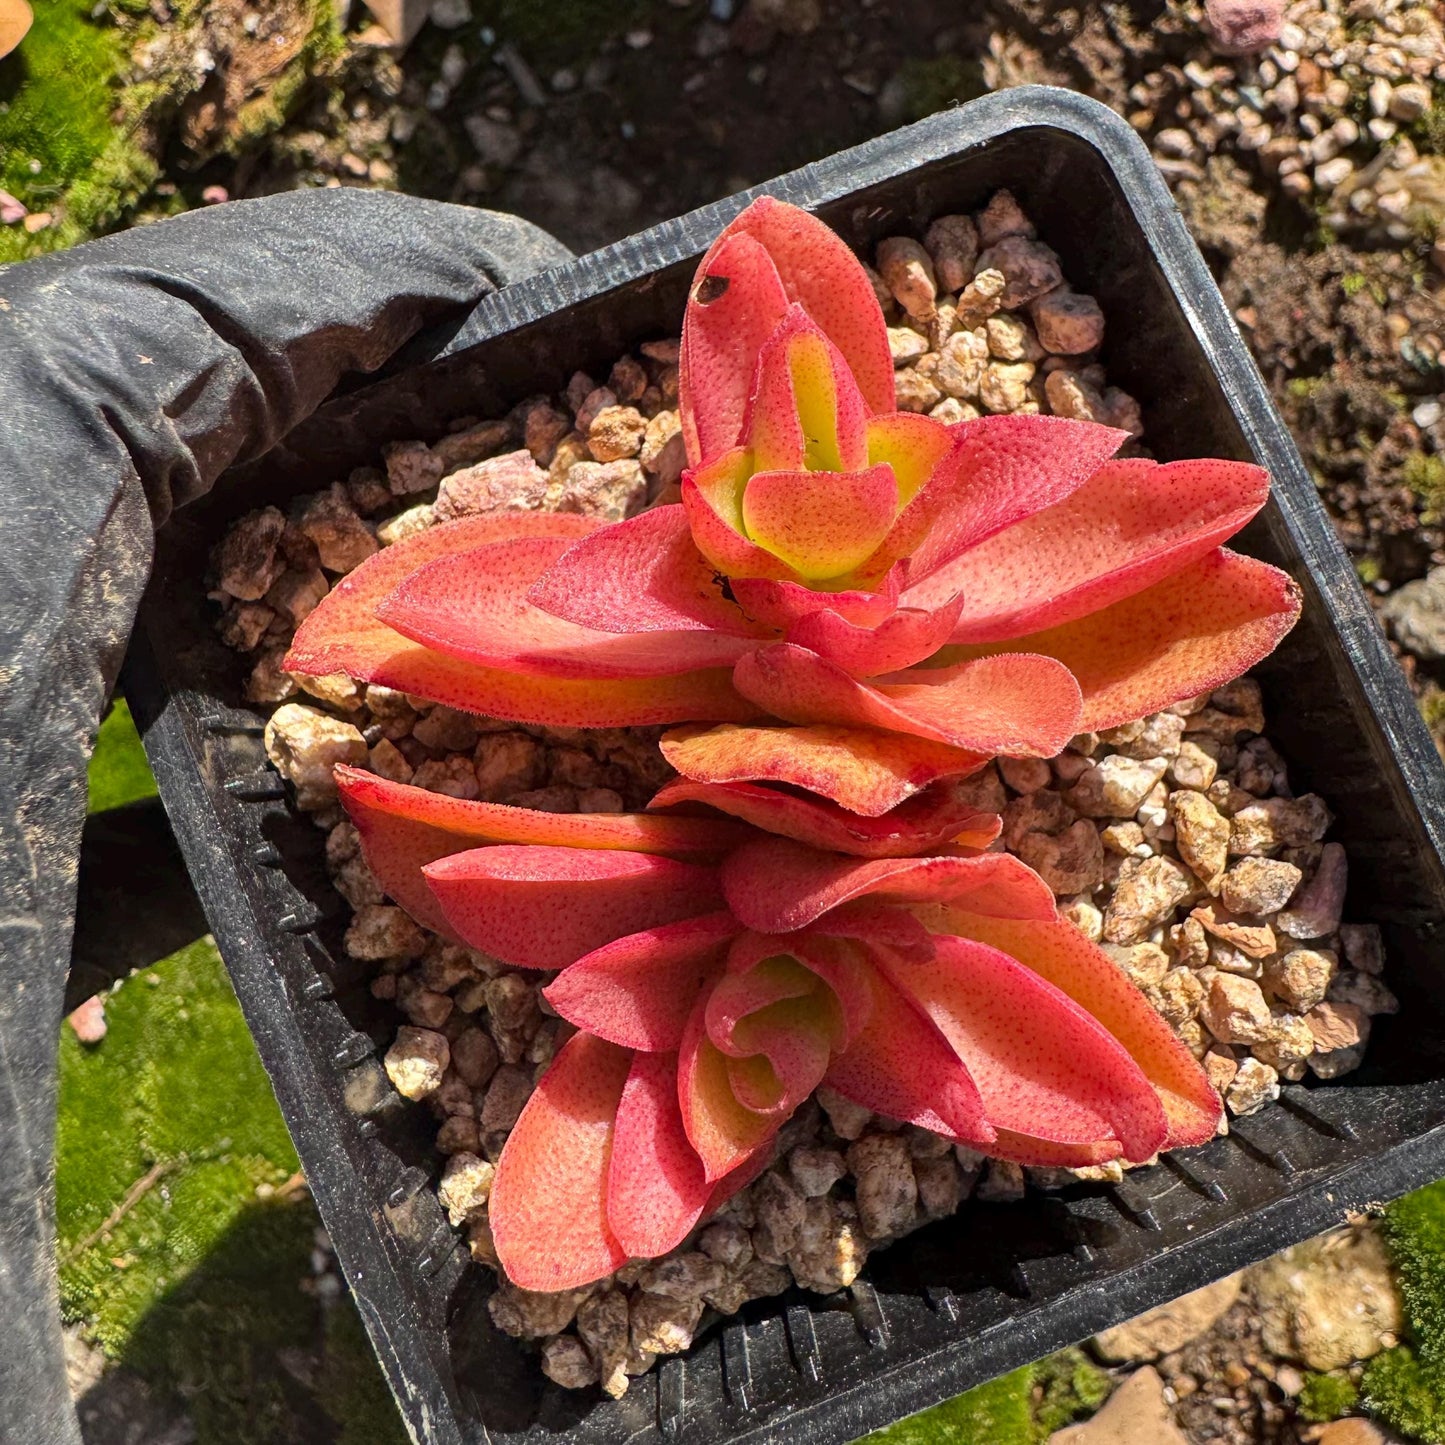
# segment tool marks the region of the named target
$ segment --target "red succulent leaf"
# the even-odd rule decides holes
[[[689,460],[694,465],[737,443],[754,379],[757,356],[790,302],[800,304],[843,356],[871,412],[894,410],[893,366],[881,310],[866,273],[841,238],[809,214],[770,197],[760,197],[721,233],[698,267],[684,321],[680,385],[681,413]]]
[[[963,1063],[936,1025],[875,966],[868,966],[864,975],[871,998],[867,1019],[847,1048],[831,1063],[824,1082],[843,1096],[871,1111],[911,1123],[980,1147],[990,1146],[996,1132],[987,1119],[982,1097]]]
[[[1053,892],[1031,869],[1009,854],[990,853],[967,857],[954,856],[865,860],[842,857],[783,838],[763,837],[740,847],[726,858],[720,869],[722,891],[735,916],[746,926],[761,933],[784,933],[804,928],[841,903],[873,894],[889,902],[949,905],[1007,917],[1043,920],[1056,917]]]
[[[722,580],[697,549],[681,504],[655,507],[634,518],[609,526],[571,545],[539,577],[526,596],[537,607],[590,629],[613,633],[705,631],[766,638],[774,629],[754,622],[723,593]]]
[[[490,1199],[489,1220],[498,1257],[507,1276],[517,1287],[539,1291],[557,1291],[584,1286],[625,1264],[628,1254],[613,1233],[607,1217],[615,1122],[632,1066],[632,1053],[595,1037],[578,1033],[564,1044],[525,1105],[500,1157]]]
[[[752,452],[756,470],[851,472],[868,466],[867,427],[869,410],[842,355],[800,305],[794,303],[761,349],[741,436]]]
[[[725,669],[708,669],[662,678],[585,678],[529,676],[505,669],[485,667],[434,651],[404,637],[374,615],[378,607],[409,575],[431,561],[509,538],[560,537],[575,541],[600,525],[593,519],[560,514],[506,513],[465,519],[418,534],[379,551],[342,580],[304,621],[283,664],[288,670],[313,676],[344,672],[355,679],[430,698],[457,709],[547,725],[590,726],[640,725],[707,718],[743,721],[757,710],[736,694]]]
[[[462,800],[396,782],[342,764],[334,770],[341,802],[357,829],[366,861],[384,892],[423,925],[448,936],[454,936],[423,874],[423,867],[439,858],[484,844],[538,844],[592,850],[619,849],[712,861],[750,833],[736,825],[713,820],[648,814],[556,814],[512,806]]]
[[[1079,731],[1080,689],[1066,666],[1047,656],[1013,651],[946,667],[930,667],[892,673],[865,684],[809,649],[789,643],[763,645],[741,657],[733,670],[737,691],[774,715],[795,723],[840,725],[905,733],[973,751],[1051,757]]]
[[[376,609],[382,622],[433,651],[486,667],[561,678],[649,678],[729,665],[756,644],[750,637],[694,627],[668,631],[605,632],[582,626],[530,602],[529,590],[573,544],[565,538],[520,538],[434,560],[409,575]]]
[[[621,1247],[630,1258],[650,1258],[666,1254],[685,1238],[709,1208],[712,1191],[701,1162],[688,1140],[678,1099],[678,1055],[635,1053],[618,1107],[606,1188],[607,1225]],[[558,1234],[567,1233],[567,1221],[558,1220]]]
[[[917,607],[937,606],[961,591],[966,604],[954,641],[991,641],[1024,635],[1074,620],[1144,589],[1193,562],[1239,530],[1268,500],[1269,476],[1261,467],[1230,461],[1182,461],[1164,464],[1138,458],[1109,461],[1068,498],[1019,522],[965,552],[908,591],[905,604]]]
[[[1029,516],[1063,501],[1090,478],[1127,437],[1126,433],[1088,422],[1040,415],[994,415],[952,426],[954,445],[901,515],[873,567],[885,566],[901,555],[911,557],[910,579],[917,584],[960,553]]]
[[[632,933],[592,951],[565,968],[543,992],[556,1012],[574,1025],[620,1045],[655,1052],[674,1052],[680,1047],[687,1019],[714,979],[722,972],[728,946],[743,928],[728,912],[717,912]]]
[[[910,606],[901,608],[873,627],[858,626],[832,610],[818,610],[789,627],[785,641],[811,650],[859,680],[906,669],[934,655],[953,635],[965,600],[961,594],[932,610]]]
[[[894,613],[906,577],[908,564],[905,560],[899,562],[878,580],[876,591],[849,590],[821,592],[797,582],[755,577],[734,577],[729,579],[730,589],[744,612],[761,626],[784,630],[824,609],[861,628],[872,628],[882,624]]]
[[[626,935],[715,911],[723,904],[715,869],[648,854],[618,851],[598,852],[534,845],[485,847],[446,857],[426,866],[423,871],[453,933],[469,944],[518,967],[562,969],[582,956]]]
[[[700,783],[681,778],[665,786],[648,805],[650,810],[687,805],[705,805],[766,830],[818,847],[862,857],[904,856],[936,851],[949,844],[983,849],[999,834],[1000,822],[998,815],[981,813],[959,798],[955,788],[939,783],[877,818],[864,817],[827,800],[753,783]]]
[[[787,311],[789,300],[768,250],[753,235],[723,232],[699,264],[686,309],[680,355],[679,396],[680,420],[689,462],[695,466],[738,444],[759,353]]]
[[[1163,1108],[1140,1067],[1091,1014],[1007,953],[971,940],[940,935],[931,960],[896,964],[886,969],[895,984],[917,1001],[952,1045],[978,1087],[991,1125],[1058,1143],[1078,1146],[1114,1138],[1123,1156],[1137,1163],[1154,1155],[1168,1133]]]
[[[1084,697],[1080,729],[1111,728],[1210,690],[1241,675],[1272,652],[1298,619],[1301,603],[1300,587],[1286,574],[1260,561],[1220,548],[1145,589],[1075,621],[1007,643],[945,648],[935,661],[998,655],[1009,646],[1059,659],[1077,679]]]
[[[665,758],[678,772],[695,781],[724,783],[758,781],[791,785],[822,795],[848,810],[870,818],[880,816],[939,779],[972,775],[987,760],[984,756],[919,737],[865,728],[819,725],[807,727],[757,726],[750,727],[680,728],[663,735],[660,746]]]
[[[987,918],[952,907],[948,912],[948,926],[959,934],[1003,951],[1091,1014],[1128,1052],[1157,1091],[1169,1126],[1160,1148],[1202,1143],[1213,1136],[1220,1112],[1219,1099],[1193,1056],[1118,966],[1066,920],[1032,921],[995,916]]]

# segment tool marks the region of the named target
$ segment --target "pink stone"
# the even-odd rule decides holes
[[[107,1030],[103,1001],[100,995],[94,995],[83,1003],[70,1014],[67,1020],[79,1041],[87,1045],[97,1044],[105,1037]]]
[[[1284,8],[1283,0],[1205,0],[1205,27],[1212,39],[1216,49],[1225,54],[1238,55],[1257,53],[1279,40],[1282,28]]]

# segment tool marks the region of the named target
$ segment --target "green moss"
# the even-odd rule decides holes
[[[309,1445],[321,1438],[347,1445],[400,1445],[397,1417],[357,1319],[346,1300],[327,1309],[301,1286],[309,1279],[317,1216],[304,1189],[295,1187],[298,1161],[215,947],[204,939],[132,978],[106,999],[108,1033],[97,1046],[83,1047],[68,1028],[62,1036],[56,1183],[62,1307],[110,1357],[138,1371],[158,1391],[185,1400],[200,1445]],[[282,1358],[312,1361],[317,1382],[313,1393],[301,1388]]]
[[[1322,1423],[1340,1418],[1354,1411],[1359,1401],[1359,1388],[1348,1376],[1340,1374],[1313,1373],[1307,1376],[1298,1398],[1298,1409],[1302,1418],[1309,1422]]]
[[[1347,297],[1353,297],[1366,287],[1369,279],[1362,273],[1356,272],[1345,274],[1341,279],[1341,288]]]
[[[1445,458],[1437,454],[1417,451],[1406,455],[1400,466],[1400,479],[1419,499],[1422,509],[1422,521],[1435,521],[1445,510]]]
[[[1035,1445],[1039,1437],[1032,1411],[1034,1367],[1025,1367],[866,1437],[867,1445]]]
[[[1378,581],[1382,574],[1381,564],[1377,558],[1368,555],[1354,559],[1354,568],[1363,586],[1369,586]]]
[[[0,264],[85,239],[102,220],[110,224],[148,181],[143,153],[136,142],[134,111],[117,114],[119,95],[116,83],[135,37],[105,20],[93,20],[86,0],[34,0],[35,22],[20,48],[0,63],[0,186],[34,210],[58,212],[65,222],[31,235],[20,226],[0,227]],[[71,214],[76,207],[87,220]]]
[[[1084,1416],[1092,1415],[1107,1399],[1113,1387],[1109,1376],[1079,1348],[1070,1348],[1042,1361],[1035,1367],[1034,1398],[1034,1416],[1041,1440]]]
[[[289,116],[308,85],[314,78],[327,72],[340,61],[346,51],[346,42],[337,25],[335,6],[328,0],[312,0],[309,34],[299,54],[265,90],[242,105],[231,126],[223,149],[233,155],[278,130]]]
[[[915,121],[955,104],[974,99],[988,91],[979,61],[966,61],[955,55],[945,54],[929,58],[909,57],[896,73],[903,105],[902,120]]]
[[[1368,1407],[1395,1430],[1432,1445],[1445,1441],[1445,1180],[1392,1203],[1385,1214],[1385,1237],[1396,1267],[1411,1343],[1378,1355],[1366,1367],[1362,1382],[1364,1400]]]
[[[156,795],[157,789],[126,701],[118,696],[100,726],[94,752],[89,765],[89,812],[100,812]]]

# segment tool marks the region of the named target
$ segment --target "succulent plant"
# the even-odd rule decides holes
[[[500,1261],[512,1282],[529,1289],[567,1289],[606,1275],[629,1259],[663,1255],[771,1160],[778,1130],[821,1083],[863,1107],[1023,1163],[1074,1166],[1147,1159],[1161,1149],[1211,1138],[1220,1104],[1196,1061],[1114,963],[1057,913],[1048,886],[1013,856],[983,850],[997,833],[996,816],[953,817],[953,841],[922,857],[861,856],[825,849],[729,821],[664,813],[560,815],[458,800],[343,767],[339,791],[381,887],[423,923],[516,967],[561,971],[543,992],[554,1011],[573,1027],[502,1148],[489,1216]]]
[[[896,410],[885,320],[866,274],[842,240],[807,212],[765,197],[740,214],[701,261],[686,309],[678,395],[688,459],[681,500],[609,526],[574,516],[493,513],[437,528],[380,552],[337,587],[301,626],[286,665],[302,673],[342,672],[469,710],[525,722],[591,726],[668,723],[727,725],[669,739],[670,761],[696,783],[790,783],[865,815],[886,811],[928,781],[972,771],[986,755],[1052,756],[1078,731],[1120,724],[1232,679],[1269,652],[1298,616],[1298,589],[1281,571],[1221,547],[1266,501],[1268,476],[1241,462],[1112,459],[1126,434],[1091,423],[1039,415],[991,416],[955,424]]]
[[[680,360],[680,422],[688,456],[679,501],[611,525],[572,515],[492,512],[422,532],[377,553],[344,579],[301,625],[285,667],[308,674],[337,673],[514,722],[579,726],[674,724],[661,749],[678,774],[641,814],[557,815],[445,796],[340,767],[338,789],[381,887],[420,923],[516,967],[560,971],[544,991],[566,1037],[503,1147],[489,1214],[498,1254],[510,1279],[526,1289],[568,1289],[670,1248],[770,1161],[782,1124],[823,1083],[861,1106],[1009,1160],[1066,1167],[1130,1160],[1212,1136],[1221,1106],[1199,1065],[1123,971],[1059,914],[1045,882],[994,844],[1001,820],[973,808],[965,779],[994,755],[1053,756],[1079,731],[1120,725],[1227,682],[1269,653],[1298,616],[1299,590],[1283,572],[1221,547],[1266,501],[1267,474],[1243,462],[1116,459],[1124,432],[1055,416],[995,416],[954,424],[897,410],[886,324],[867,275],[840,239],[804,211],[764,197],[742,212],[704,257],[688,298]]]

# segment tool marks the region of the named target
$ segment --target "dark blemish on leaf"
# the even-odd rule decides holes
[[[731,588],[730,579],[720,572],[714,572],[713,583],[718,586],[723,597],[729,602],[735,604],[737,600]]]
[[[730,285],[730,278],[723,276],[709,275],[702,278],[694,288],[691,298],[698,304],[704,306],[709,305],[720,299],[727,291]]]

